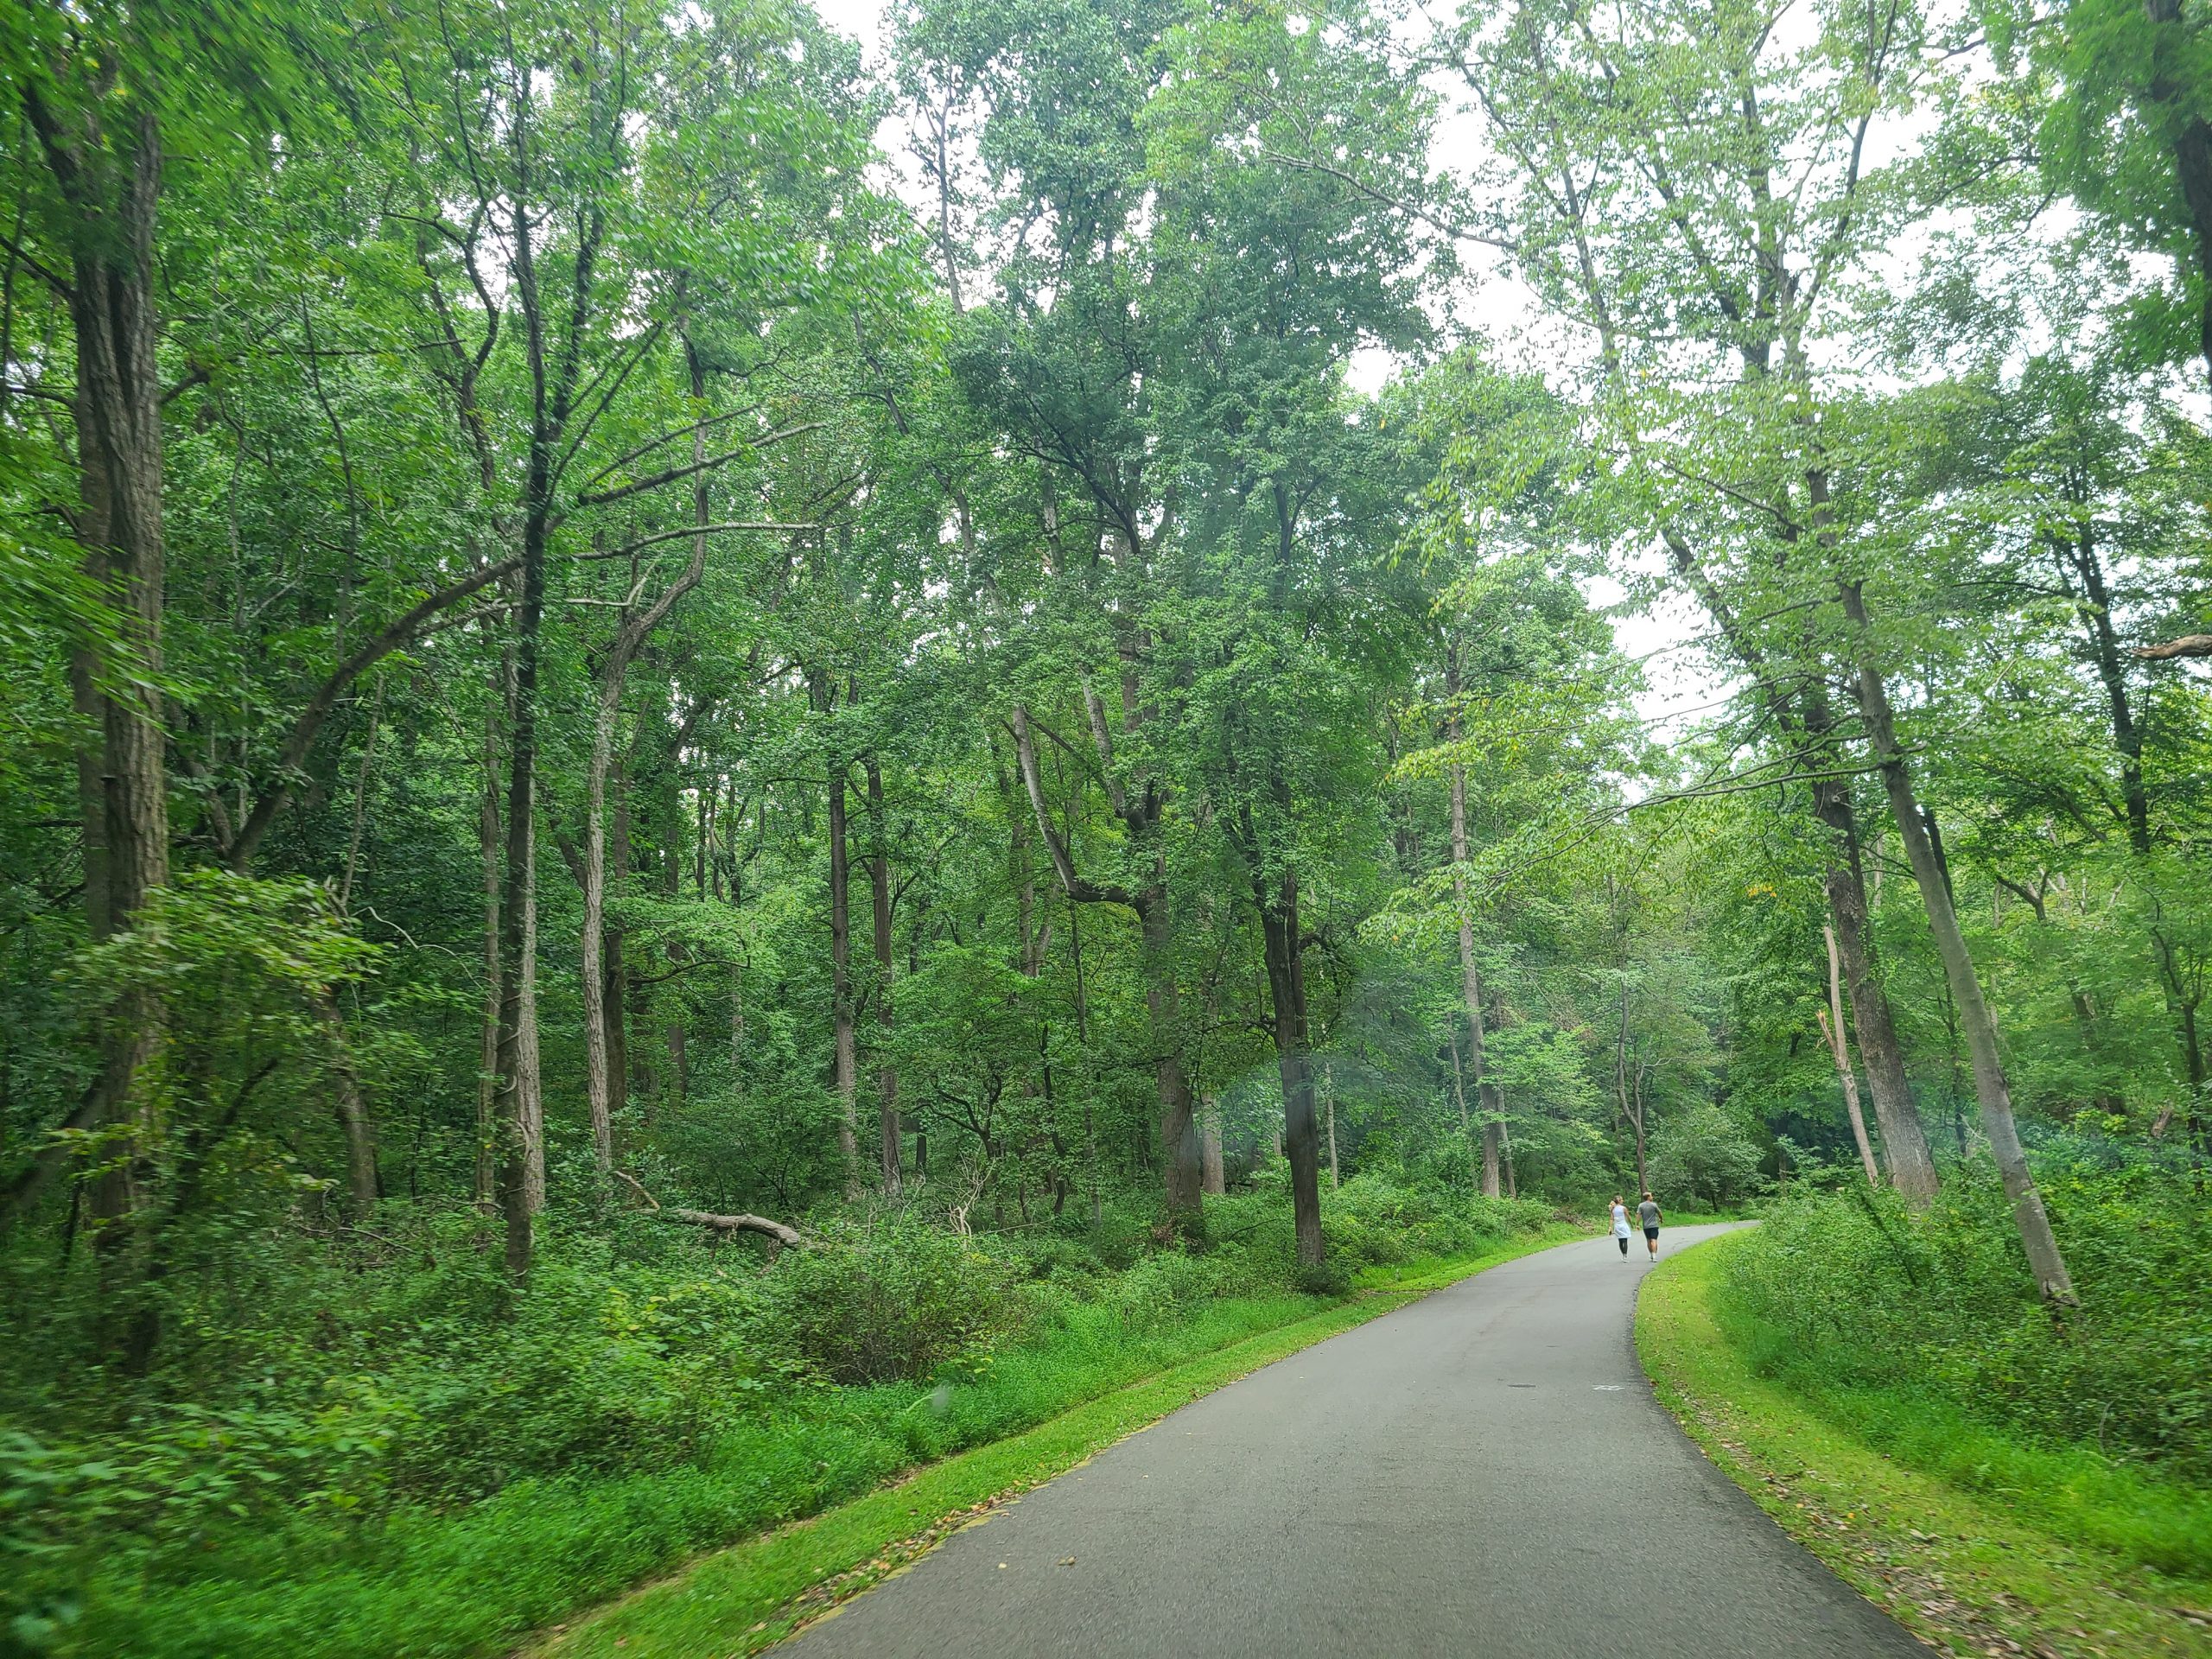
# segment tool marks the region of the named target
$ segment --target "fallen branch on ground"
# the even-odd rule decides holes
[[[772,1219],[747,1213],[719,1214],[685,1208],[664,1208],[630,1173],[619,1170],[613,1173],[641,1198],[652,1212],[668,1219],[707,1228],[725,1237],[742,1230],[760,1233],[779,1245],[799,1248],[804,1244],[804,1238],[798,1230]]]

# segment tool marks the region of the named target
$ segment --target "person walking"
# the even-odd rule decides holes
[[[1658,1236],[1662,1220],[1661,1211],[1649,1191],[1645,1191],[1638,1207],[1638,1216],[1646,1241],[1649,1259],[1656,1262]]]
[[[1611,1211],[1613,1236],[1618,1243],[1621,1258],[1625,1259],[1628,1255],[1630,1231],[1627,1210],[1620,1196],[1617,1194],[1611,1202]]]

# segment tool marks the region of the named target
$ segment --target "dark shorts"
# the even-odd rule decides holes
[[[1659,1235],[1660,1228],[1656,1224],[1649,1224],[1644,1226],[1643,1230],[1644,1236],[1647,1239],[1655,1241]]]

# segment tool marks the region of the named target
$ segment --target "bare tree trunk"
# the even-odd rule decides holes
[[[1895,735],[1894,717],[1882,676],[1870,658],[1868,617],[1859,583],[1846,581],[1838,586],[1846,613],[1860,635],[1861,655],[1856,678],[1859,704],[1891,810],[1903,837],[1967,1045],[1984,1128],[1991,1143],[2031,1269],[2046,1301],[2067,1306],[2078,1300],[2018,1137],[1995,1031],[1901,749]]]
[[[1880,1178],[1861,1110],[1857,1079],[1849,1058],[1846,1038],[1838,947],[1834,930],[1824,927],[1828,962],[1829,1007],[1820,1017],[1821,1030],[1838,1071],[1853,1138],[1870,1186],[1878,1186]]]
[[[902,1136],[898,1096],[898,1075],[887,1054],[893,1020],[891,1001],[893,974],[892,905],[890,891],[887,836],[880,766],[872,755],[864,763],[874,852],[870,862],[873,940],[878,982],[875,991],[875,1018],[887,1057],[878,1069],[879,1103],[879,1156],[882,1189],[887,1196],[896,1197],[900,1192]],[[1027,953],[1027,929],[1024,928],[1024,950]]]
[[[1217,1102],[1210,1095],[1205,1098],[1200,1113],[1202,1143],[1202,1189],[1206,1195],[1219,1196],[1225,1192],[1221,1113]]]
[[[581,973],[586,1042],[586,1086],[595,1161],[602,1175],[613,1169],[613,1119],[618,1091],[612,1059],[607,990],[609,961],[606,947],[607,880],[606,818],[607,785],[627,668],[651,633],[703,575],[710,512],[704,424],[696,423],[692,435],[692,464],[697,471],[692,490],[694,531],[688,564],[645,610],[634,611],[626,603],[601,671],[587,775],[587,817],[582,864],[583,906]],[[688,339],[683,344],[695,406],[705,398],[703,365]],[[671,1030],[671,1050],[679,1079],[683,1073],[680,1027]],[[617,877],[626,873],[626,844]],[[613,966],[620,972],[619,942]]]

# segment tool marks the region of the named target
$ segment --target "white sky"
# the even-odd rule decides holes
[[[1662,604],[1651,609],[1614,613],[1611,620],[1617,644],[1624,654],[1642,663],[1649,688],[1635,700],[1637,713],[1657,731],[1679,727],[1722,695],[1700,652],[1684,645],[1697,632],[1695,617],[1688,606]],[[1560,342],[1540,340],[1543,323],[1530,292],[1487,255],[1492,267],[1460,297],[1453,322],[1491,341],[1502,360],[1541,367]],[[885,69],[887,0],[813,0],[817,12],[830,26],[861,42],[867,71],[874,74]],[[1433,161],[1456,174],[1471,169],[1480,138],[1471,118],[1454,115],[1440,124]],[[1356,389],[1371,392],[1385,382],[1397,365],[1390,353],[1370,347],[1355,353],[1349,377]],[[896,121],[887,121],[876,139],[892,165],[887,182],[904,194],[916,183],[901,163],[906,134]],[[1608,577],[1585,585],[1593,604],[1608,607],[1619,604],[1624,589]]]

